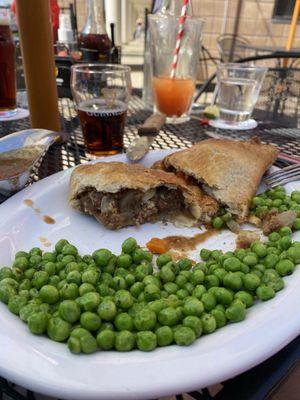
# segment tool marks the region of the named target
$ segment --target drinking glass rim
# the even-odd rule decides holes
[[[109,73],[131,72],[131,70],[130,66],[124,65],[109,64],[91,63],[79,63],[72,66],[71,65],[71,70],[75,72],[89,73],[91,74],[100,73],[111,74]]]
[[[221,63],[217,65],[217,69],[230,69],[228,68],[245,70],[252,71],[256,71],[254,70],[261,71],[267,71],[268,69],[268,67],[262,66],[252,65],[240,63]]]
[[[177,20],[178,23],[181,17],[169,14],[171,15],[165,14],[167,15],[156,13],[158,14],[148,14],[148,18],[153,20],[172,19]],[[191,22],[202,22],[202,25],[206,20],[206,19],[201,17],[195,16],[191,15],[193,16],[188,15],[185,20],[189,20]]]

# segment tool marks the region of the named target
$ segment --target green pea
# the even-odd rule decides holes
[[[127,254],[131,254],[136,250],[137,246],[137,242],[135,238],[129,237],[131,238],[127,238],[122,244],[122,252]]]
[[[83,313],[82,313],[80,317],[80,323],[83,328],[88,330],[89,331],[95,331],[99,329],[101,325],[101,320],[99,316],[95,313],[93,312],[87,311]]]
[[[138,311],[137,311],[134,317],[134,324],[135,326],[138,331],[150,330],[154,329],[157,320],[155,312],[154,312],[150,310],[142,309]],[[177,312],[174,309],[175,313]]]
[[[17,290],[19,288],[19,284],[15,279],[11,278],[5,278],[1,281],[0,282],[1,287],[3,285],[9,285],[15,289]]]
[[[98,283],[100,275],[99,272],[91,268],[90,268],[83,272],[81,278],[83,283],[88,283],[95,286]]]
[[[0,281],[1,281],[6,278],[10,278],[12,277],[11,268],[5,267],[4,267],[0,269]]]
[[[117,266],[121,268],[127,269],[131,266],[132,262],[132,257],[128,254],[121,254],[117,259]]]
[[[118,276],[114,276],[111,284],[112,288],[117,291],[120,290],[125,289],[127,288],[126,279],[125,281],[124,277]]]
[[[296,218],[293,224],[293,228],[296,230],[300,230],[300,212],[298,212],[298,218]]]
[[[58,312],[59,310],[59,316],[66,321],[72,324],[73,323],[79,320],[81,311],[80,312],[80,308],[77,303],[73,300],[63,300],[59,305]]]
[[[189,297],[189,292],[185,289],[179,289],[176,293],[177,297],[182,300],[186,298],[188,295]]]
[[[205,313],[207,314],[203,314],[200,319],[202,324],[203,333],[208,334],[213,332],[216,330],[217,326],[216,320],[213,315],[209,314]]]
[[[206,291],[206,288],[202,285],[197,285],[194,289],[192,293],[194,297],[198,298],[200,301],[202,296]]]
[[[217,276],[212,274],[208,275],[206,275],[204,281],[204,285],[205,283],[206,288],[210,288],[215,286],[216,287],[220,285],[220,282]]]
[[[174,340],[177,345],[182,346],[188,346],[192,344],[196,339],[196,336],[194,331],[192,328],[185,326],[181,326],[174,330]]]
[[[66,244],[62,247],[61,252],[64,255],[70,255],[77,256],[78,252],[77,248],[73,245],[69,244]]]
[[[43,286],[47,284],[49,280],[49,276],[47,272],[45,271],[36,271],[34,275],[32,281],[33,286],[37,288],[37,289],[41,289],[42,287]]]
[[[101,250],[96,250],[92,255],[95,262],[98,267],[104,267],[108,264],[112,254],[109,250],[105,249],[99,249]]]
[[[174,338],[173,331],[169,326],[162,326],[158,328],[157,328],[155,332],[156,333],[157,341],[158,346],[166,346],[170,345],[173,341]]]
[[[97,310],[99,317],[105,321],[113,321],[117,313],[117,309],[115,303],[111,300],[106,300],[104,299],[100,304]]]
[[[34,313],[39,311],[40,310],[40,306],[36,304],[30,304],[28,303],[20,309],[19,314],[21,320],[25,322],[27,322],[30,315]]]
[[[222,304],[226,306],[230,305],[233,299],[233,295],[231,291],[225,288],[219,287],[221,288],[217,288],[215,295],[218,303]]]
[[[172,256],[168,253],[163,253],[165,254],[160,254],[157,258],[156,263],[159,268],[163,267],[163,266],[172,261]]]
[[[192,261],[190,259],[186,258],[181,258],[177,263],[177,265],[181,271],[186,270],[190,270],[192,267]]]
[[[295,264],[299,264],[300,262],[300,246],[298,247],[291,246],[287,251],[287,255]]]
[[[115,300],[117,307],[119,307],[126,310],[127,309],[129,309],[133,304],[133,299],[129,291],[125,290],[118,290],[115,294]]]
[[[144,284],[141,282],[136,282],[131,286],[130,291],[131,295],[136,298],[143,292],[144,288]]]
[[[257,297],[261,300],[266,301],[274,297],[275,295],[275,290],[271,287],[267,285],[261,285],[257,288],[256,293]]]
[[[115,346],[116,350],[124,352],[129,351],[130,351],[134,348],[135,344],[135,336],[131,332],[124,330],[120,332],[118,332],[116,333],[115,342]]]
[[[29,291],[30,297],[33,299],[37,299],[39,297],[39,293],[38,289],[34,288],[31,288]]]
[[[230,272],[226,274],[223,280],[223,283],[226,288],[231,289],[235,291],[237,291],[241,289],[243,284],[241,276],[236,272]]]
[[[150,331],[142,331],[137,333],[136,340],[137,348],[142,351],[150,351],[154,350],[157,346],[157,339],[156,334]]]
[[[224,222],[222,218],[220,217],[215,217],[214,219],[213,217],[212,224],[213,228],[216,229],[221,229],[223,226]]]
[[[211,314],[215,319],[216,323],[216,327],[217,329],[222,327],[226,325],[226,320],[225,311],[216,308],[212,310],[211,309]]]
[[[293,191],[291,194],[291,199],[297,203],[300,204],[300,191]]]
[[[191,315],[197,316],[201,316],[204,310],[204,306],[202,302],[196,298],[190,298],[192,299],[187,299],[184,303],[183,307],[183,311],[186,316]],[[202,295],[202,299],[203,297],[206,293]]]
[[[201,256],[202,260],[206,261],[210,258],[211,254],[211,251],[207,249],[203,248],[202,250],[201,248],[200,254],[200,258]]]
[[[175,284],[177,283],[169,282],[165,284],[164,285],[163,287],[166,292],[170,294],[175,294],[178,290],[178,286]],[[159,294],[159,290],[158,288],[158,292]]]
[[[19,315],[21,308],[27,304],[27,300],[25,297],[18,295],[14,296],[12,296],[9,298],[8,305],[8,309],[13,313],[17,315]]]
[[[34,312],[29,316],[27,321],[28,323],[28,327],[31,333],[36,334],[41,334],[45,333],[47,329],[48,319],[48,315],[44,312]]]
[[[110,350],[114,348],[115,342],[115,332],[111,331],[113,330],[106,329],[101,331],[100,331],[97,336],[97,343],[100,349],[103,350]]]
[[[237,322],[241,321],[246,318],[246,313],[244,305],[235,303],[236,304],[233,304],[226,309],[225,314],[226,318],[231,322]]]
[[[225,259],[223,263],[223,267],[226,271],[231,272],[239,271],[241,268],[241,263],[239,259],[235,257],[230,257],[226,259]]]
[[[96,311],[100,303],[101,299],[100,295],[96,292],[88,292],[81,296],[80,307],[85,311]]]
[[[266,256],[267,254],[267,249],[265,245],[263,243],[259,242],[254,242],[251,246],[251,250],[259,257],[261,258]]]
[[[254,299],[252,295],[248,292],[244,291],[239,291],[235,293],[234,298],[237,299],[241,300],[245,305],[248,308],[252,306],[253,304]]]
[[[289,236],[283,236],[278,242],[280,249],[285,250],[289,249],[290,248],[292,243],[291,240]]]
[[[280,236],[284,237],[285,236],[289,236],[289,238],[292,234],[292,232],[291,228],[286,226],[287,227],[282,227],[279,231]]]
[[[86,294],[91,292],[95,292],[96,290],[94,286],[90,283],[85,282],[81,284],[79,288],[79,292],[80,296],[82,296]]]
[[[81,273],[78,271],[74,270],[74,271],[69,272],[66,277],[67,284],[68,283],[74,283],[78,286],[80,286],[82,282],[81,277]]]
[[[117,330],[121,331],[123,330],[132,331],[134,327],[133,318],[127,313],[121,313],[117,315],[114,321],[115,326],[117,329]]]
[[[19,268],[20,270],[25,271],[28,267],[29,269],[29,262],[27,258],[28,257],[22,257],[22,256],[20,257],[15,259],[14,264],[13,262],[13,267],[15,268]]]
[[[272,242],[278,242],[276,241],[280,240],[281,237],[279,233],[277,232],[273,232],[269,234],[268,239]]]
[[[58,241],[55,245],[55,249],[57,253],[61,253],[64,246],[70,243],[65,239],[62,239]]]
[[[195,285],[195,286],[204,282],[205,275],[203,271],[201,270],[194,270],[193,272],[192,270],[191,283]]]
[[[173,282],[175,279],[175,275],[171,268],[167,267],[169,266],[163,265],[160,272],[160,277],[163,282]]]
[[[60,281],[60,280],[59,276],[55,275],[53,275],[49,277],[49,281],[48,283],[53,286],[57,287]]]
[[[249,266],[251,267],[255,266],[258,262],[258,258],[257,258],[256,254],[252,253],[254,254],[249,254],[244,257],[243,259],[243,263],[244,263]]]
[[[71,331],[71,326],[69,323],[58,317],[54,317],[49,320],[47,327],[47,333],[50,339],[54,340],[55,341],[62,342],[66,340],[69,336]]]
[[[284,280],[280,277],[276,278],[272,279],[274,280],[269,281],[267,285],[273,288],[275,292],[282,290],[284,287]]]
[[[45,252],[42,256],[42,260],[45,262],[56,262],[56,252]]]
[[[144,278],[152,272],[148,264],[141,264],[137,266],[135,270],[135,277],[137,281],[143,281]]]
[[[69,348],[71,352],[77,353],[82,352],[86,354],[90,354],[97,350],[97,341],[89,331],[83,328],[77,328],[72,331],[72,332],[70,337],[68,341],[68,348]]]
[[[79,291],[78,286],[74,283],[69,283],[71,284],[66,283],[60,290],[60,295],[62,299],[69,300],[75,300],[79,295]]]
[[[136,264],[140,264],[145,258],[145,253],[146,253],[143,249],[139,248],[136,248],[131,255],[134,263]]]
[[[7,284],[1,284],[0,287],[0,301],[1,301],[6,304],[8,304],[9,300],[16,294],[16,290],[11,286]]]
[[[217,301],[215,296],[211,293],[205,293],[202,295],[201,302],[203,303],[205,311],[209,311],[215,308]]]
[[[284,276],[289,275],[293,273],[295,267],[292,261],[291,261],[287,259],[281,259],[276,265],[276,271],[282,276]]]
[[[256,275],[252,273],[250,273],[243,276],[243,282],[245,289],[252,291],[255,291],[260,284],[260,278]]]
[[[57,302],[59,299],[59,293],[58,289],[54,286],[50,285],[44,285],[40,290],[39,295],[42,301],[49,304],[53,304]]]
[[[200,318],[199,318],[195,316],[186,316],[183,320],[182,322],[183,326],[189,327],[189,328],[193,329],[194,332],[197,338],[201,336],[202,332],[202,324]]]

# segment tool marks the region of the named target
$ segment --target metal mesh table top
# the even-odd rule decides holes
[[[196,142],[212,137],[219,137],[246,140],[257,135],[263,142],[275,144],[280,151],[290,155],[300,156],[300,129],[286,128],[273,123],[259,123],[258,127],[250,131],[217,130],[211,127],[200,125],[199,114],[195,113],[198,119],[192,119],[186,123],[176,125],[166,124],[152,144],[152,149],[178,149],[190,147]],[[49,149],[42,162],[33,172],[28,183],[29,184],[57,172],[87,161],[89,161],[85,151],[82,133],[73,102],[67,98],[62,98],[59,102],[62,119],[62,129],[70,134],[69,140],[61,145],[54,145]],[[152,110],[146,107],[139,96],[133,95],[130,103],[124,136],[124,149],[136,137],[138,128],[151,114]],[[35,395],[31,392],[20,389],[0,378],[0,398],[24,400],[45,399],[43,396]],[[30,128],[29,118],[12,122],[0,122],[0,137],[16,131]],[[176,396],[176,399],[197,399],[202,400],[215,399],[226,400],[222,396],[222,391],[217,396],[211,396],[208,390],[204,389],[200,392],[195,392]],[[242,376],[230,383],[229,388],[233,387],[236,393],[240,393],[241,388],[245,387],[245,382],[257,375],[254,368],[254,374],[250,371],[248,376]],[[282,370],[282,376],[285,372],[283,361],[281,367],[275,358],[271,365],[276,367],[276,371]],[[266,393],[273,386],[266,380],[263,384]],[[0,202],[6,200],[0,194]],[[244,399],[252,398],[249,396]]]

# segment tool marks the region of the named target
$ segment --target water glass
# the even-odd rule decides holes
[[[85,144],[88,154],[92,156],[99,156],[112,155],[122,151],[123,147],[123,135],[129,99],[131,92],[131,72],[130,67],[126,66],[106,64],[76,64],[72,66],[71,79],[71,89],[81,124]]]
[[[219,64],[217,70],[218,96],[218,101],[220,109],[220,119],[222,123],[232,126],[241,127],[245,126],[251,115],[258,99],[261,88],[267,69],[266,67],[235,63],[226,63],[224,64]]]
[[[153,77],[152,85],[154,98],[155,110],[167,115],[167,123],[174,123],[183,122],[189,119],[189,113],[195,91],[196,76],[201,42],[201,36],[203,24],[203,20],[195,17],[187,17],[184,25],[184,29],[179,52],[175,78],[171,78],[172,65],[176,44],[179,25],[179,18],[172,15],[162,15],[157,14],[149,16],[151,53],[151,57]]]

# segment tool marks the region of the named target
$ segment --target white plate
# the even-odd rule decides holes
[[[183,348],[175,345],[158,349],[150,353],[135,351],[127,353],[111,352],[100,352],[90,355],[72,355],[65,344],[60,344],[43,337],[30,334],[25,324],[17,317],[10,313],[4,304],[0,304],[0,375],[36,392],[73,400],[108,399],[146,399],[198,389],[232,377],[254,366],[273,355],[298,335],[300,331],[299,296],[300,268],[292,276],[285,278],[286,288],[277,294],[275,298],[265,303],[259,303],[249,310],[245,321],[227,326],[210,335],[202,337],[189,347]],[[66,238],[76,245],[81,253],[88,253],[98,248],[106,247],[119,253],[122,240],[129,236],[135,236],[140,244],[144,244],[153,236],[163,237],[172,234],[182,234],[193,235],[198,229],[179,229],[171,225],[147,224],[137,228],[127,228],[116,232],[108,231],[93,219],[70,209],[68,205],[68,183],[71,171],[67,170],[47,178],[37,183],[17,194],[0,206],[0,244],[1,266],[10,265],[16,250],[28,250],[34,246],[43,246],[38,237],[44,236],[53,245],[59,238]],[[229,250],[234,248],[234,235],[229,232],[225,232],[208,240],[204,245],[208,248]],[[143,163],[148,166],[164,156],[167,152],[153,152],[147,155]],[[24,199],[31,199],[41,211],[41,216],[24,204]],[[56,219],[56,223],[52,225],[45,224],[41,217],[44,213]],[[300,181],[288,186],[289,190],[300,189]],[[125,160],[124,154],[104,160]],[[293,237],[300,240],[299,233]]]

